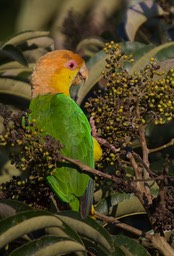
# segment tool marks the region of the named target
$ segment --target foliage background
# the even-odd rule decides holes
[[[126,1],[100,0],[102,1],[80,0],[53,1],[47,0],[4,1],[0,0],[0,18],[2,30],[0,35],[1,45],[1,60],[0,101],[9,105],[16,114],[19,109],[24,109],[28,106],[30,99],[30,90],[29,81],[32,68],[36,60],[46,52],[53,49],[68,48],[78,52],[86,59],[90,72],[90,76],[86,88],[81,88],[78,93],[77,101],[83,107],[88,95],[93,96],[93,91],[107,86],[102,78],[101,72],[105,69],[108,53],[102,50],[105,42],[113,40],[119,43],[126,54],[132,54],[135,60],[134,64],[128,63],[124,66],[131,74],[146,66],[150,58],[155,56],[160,63],[161,67],[166,71],[173,67],[174,52],[173,39],[173,11],[172,7],[173,1],[157,1],[162,7],[152,4],[156,1],[144,1],[143,12],[140,8],[138,0]],[[173,233],[168,232],[170,238],[167,243],[167,249],[163,244],[158,232],[154,236],[162,246],[154,242],[154,250],[145,242],[149,234],[141,240],[141,230],[148,231],[152,234],[151,225],[152,218],[147,215],[143,206],[133,193],[125,193],[127,188],[122,189],[122,184],[115,187],[110,186],[111,182],[98,179],[96,183],[98,187],[95,194],[96,210],[100,213],[116,217],[118,222],[115,227],[112,223],[107,225],[100,221],[101,227],[94,219],[81,220],[78,213],[64,212],[55,217],[55,208],[52,212],[36,211],[18,201],[2,200],[0,206],[2,216],[8,217],[1,220],[0,237],[2,244],[7,246],[0,252],[7,256],[15,248],[20,250],[11,255],[22,255],[22,251],[30,250],[30,255],[33,249],[42,254],[45,247],[49,247],[50,243],[57,246],[57,250],[62,253],[61,242],[67,240],[67,253],[71,253],[68,250],[74,247],[74,251],[81,251],[80,255],[87,255],[86,251],[98,255],[137,255],[159,255],[158,250],[165,255],[169,255],[173,239]],[[148,127],[146,135],[149,148],[161,147],[158,151],[150,156],[151,169],[159,174],[164,170],[164,164],[166,160],[166,155],[170,155],[169,175],[173,174],[173,149],[171,140],[174,136],[173,121],[164,125]],[[9,173],[5,171],[10,169],[11,175],[19,175],[19,170],[15,169],[8,161],[8,150],[1,149],[1,178],[9,179]],[[118,229],[119,224],[118,218],[124,223],[137,228],[139,233],[124,232]],[[19,180],[9,186],[15,193],[21,184],[21,190],[25,188],[26,184],[22,185]],[[141,145],[135,139],[133,146],[135,151],[141,154]],[[25,33],[21,36],[13,37],[14,33],[33,29],[37,32]],[[107,174],[119,175],[119,171],[108,168]],[[160,191],[154,186],[151,192],[154,197]],[[129,177],[133,172],[129,165],[126,170]],[[169,142],[171,147],[163,148],[163,144]],[[54,252],[53,246],[49,251],[49,255]],[[50,31],[52,39],[46,32],[40,30]],[[162,229],[163,237],[168,231]],[[130,9],[134,3],[137,9]],[[34,233],[42,227],[42,232]],[[56,229],[52,230],[52,225],[56,225]],[[25,246],[18,248],[19,243]],[[2,119],[1,121],[1,130],[3,130]],[[49,226],[44,225],[49,220]],[[171,15],[164,15],[169,11]],[[20,231],[21,239],[17,235]],[[143,245],[139,244],[139,237]],[[13,38],[6,41],[9,36]],[[29,226],[27,223],[31,223],[31,230]],[[73,7],[76,12],[71,12]],[[15,213],[14,217],[8,216]],[[37,247],[38,241],[41,246]],[[76,91],[73,98],[77,96]],[[27,237],[23,235],[30,233]],[[88,94],[91,88],[92,93]],[[108,188],[111,187],[111,194]],[[29,62],[27,67],[26,60]],[[15,85],[15,91],[12,85]]]

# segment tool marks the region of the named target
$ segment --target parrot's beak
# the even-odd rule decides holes
[[[88,70],[84,62],[81,68],[80,68],[77,74],[77,75],[74,80],[72,84],[74,85],[82,83],[82,82],[85,83],[88,78]]]

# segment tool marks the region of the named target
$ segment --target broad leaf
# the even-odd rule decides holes
[[[144,208],[138,199],[132,192],[132,194],[124,193],[116,193],[112,195],[107,196],[109,197],[104,198],[100,201],[99,201],[95,207],[96,211],[106,215],[111,214],[112,214],[112,216],[119,218],[136,214],[144,214],[145,212]]]
[[[144,22],[153,17],[159,15],[165,15],[166,13],[159,5],[152,0],[145,0],[147,1],[142,1],[139,3],[128,8],[128,10],[124,19],[124,22],[125,30],[129,40],[132,41],[135,39],[135,36],[139,28]]]
[[[85,241],[86,239],[96,243],[102,248],[106,251],[110,251],[112,254],[114,251],[114,249],[112,240],[108,232],[103,228],[95,221],[91,218],[89,217],[83,220],[80,216],[80,213],[72,211],[63,211],[58,214],[59,218],[76,231],[82,238],[85,243]]]
[[[8,58],[9,57],[14,60],[18,61],[20,63],[25,66],[28,66],[28,62],[26,58],[24,56],[21,50],[17,47],[13,45],[10,44],[6,45],[2,48],[4,49],[2,50],[8,54],[9,54]]]
[[[146,66],[150,59],[150,58],[154,57],[159,61],[164,61],[164,60],[169,58],[170,56],[171,60],[174,56],[174,42],[168,42],[170,43],[166,43],[154,48],[153,49],[149,51],[143,56],[138,60],[136,61],[134,65],[132,65],[131,69],[129,71],[130,74],[134,74],[134,72],[138,72]]]
[[[19,97],[21,97],[25,99],[30,100],[31,96],[31,88],[29,84],[25,82],[18,80],[17,80],[10,78],[2,78],[1,76],[0,81],[0,93],[13,95]]]
[[[9,44],[16,45],[17,45],[28,40],[34,38],[32,39],[39,37],[44,37],[49,35],[49,32],[45,31],[27,31],[20,33],[10,38],[5,42],[1,45],[2,48],[7,45]]]
[[[59,218],[48,212],[39,210],[30,210],[22,212],[16,214],[16,215],[5,218],[0,221],[0,248],[2,248],[9,243],[14,240],[24,235],[32,232],[37,230],[49,227],[56,227],[63,228],[63,223]]]
[[[32,208],[27,205],[19,201],[10,199],[2,199],[4,200],[0,200],[0,219],[6,217],[11,216],[16,214],[16,212],[24,211],[28,210],[32,210],[30,209]]]
[[[136,241],[135,240],[130,238],[126,236],[120,235],[116,235],[118,236],[113,236],[113,239],[116,245],[123,251],[125,256],[150,256],[150,255],[146,249]]]
[[[20,256],[22,255],[29,256],[33,255],[38,256],[47,256],[64,255],[75,252],[74,253],[78,252],[77,255],[82,256],[86,255],[86,251],[84,246],[81,244],[77,242],[72,239],[63,237],[53,236],[44,236],[39,239],[30,242],[18,248],[12,252],[9,256]]]
[[[106,69],[105,68],[106,62],[105,63],[106,55],[104,51],[100,51],[91,58],[87,64],[87,65],[89,69],[89,77],[86,83],[87,84],[82,85],[79,90],[78,92],[77,99],[77,104],[79,104],[80,105],[85,97],[94,86],[102,77],[102,73],[101,72]]]

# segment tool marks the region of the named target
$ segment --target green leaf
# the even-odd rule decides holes
[[[36,62],[36,61],[41,57],[47,53],[48,53],[48,50],[44,48],[40,48],[39,46],[35,45],[34,45],[32,50],[32,46],[31,48],[30,46],[28,50],[28,46],[24,46],[26,47],[26,51],[25,49],[24,52],[23,52],[25,56],[31,64],[32,62],[34,66]]]
[[[0,72],[3,72],[9,69],[20,69],[18,68],[24,69],[22,68],[27,69],[28,69],[28,67],[24,67],[23,65],[16,61],[9,61],[9,62],[2,64],[0,64]],[[1,49],[0,51],[1,53]]]
[[[166,14],[166,12],[157,4],[152,0],[145,0],[147,1],[143,1],[129,8],[126,14],[125,21],[125,30],[128,37],[130,41],[134,41],[135,37],[136,34],[140,26],[149,19],[155,16],[167,15]]]
[[[133,64],[130,70],[129,69],[129,74],[134,74],[134,72],[138,72],[146,66],[150,59],[150,58],[154,57],[159,61],[164,61],[164,59],[170,58],[173,58],[174,56],[174,42],[168,42],[170,43],[166,43],[154,48],[146,53],[145,55],[138,60],[136,61],[134,65]]]
[[[164,48],[163,46],[155,55],[155,58],[159,61],[161,62],[167,60],[174,58],[174,41],[173,44],[170,45],[169,43],[169,45],[165,44],[163,44]]]
[[[10,52],[3,50],[0,49],[0,68],[2,65],[6,65],[6,63],[8,64],[12,59],[12,62],[15,62],[16,60],[16,56],[13,56]],[[23,65],[17,61],[18,65],[18,66],[23,67]]]
[[[24,76],[27,80],[31,74],[32,70],[28,68],[11,68],[3,70],[0,67],[0,73],[2,72],[1,78],[2,77],[9,77],[13,78],[14,76],[14,79],[18,78],[18,79],[22,78],[25,73],[25,76]]]
[[[75,240],[83,245],[84,245],[84,244],[81,238],[75,230],[73,229],[63,221],[63,227],[65,228],[61,229],[56,227],[50,227],[46,229],[46,233],[50,235],[52,235],[64,237],[69,237]]]
[[[2,78],[1,76],[0,81],[0,93],[13,95],[19,97],[21,97],[27,100],[30,100],[31,96],[31,87],[28,83],[18,80],[17,80],[10,78]]]
[[[63,228],[63,222],[56,216],[48,212],[40,210],[29,210],[27,211],[21,212],[9,217],[5,218],[0,221],[0,248],[2,248],[9,243],[14,240],[24,235],[37,230],[49,227],[56,227]]]
[[[83,239],[85,242],[85,239],[89,240],[98,244],[103,250],[107,250],[113,253],[114,251],[113,243],[111,238],[108,232],[97,223],[96,221],[89,217],[85,219],[81,219],[80,214],[80,213],[72,211],[65,211],[58,213],[59,218],[76,231]]]
[[[42,35],[44,36],[35,37],[30,39],[30,38],[26,40],[27,44],[27,48],[29,48],[29,50],[33,48],[42,48],[47,49],[51,48],[49,49],[53,48],[54,43],[53,39],[48,36],[49,35],[48,32],[46,36]],[[25,47],[23,47],[23,51],[25,52]]]
[[[143,1],[141,0],[131,0],[127,3],[128,5],[128,7],[130,7]]]
[[[38,37],[48,36],[49,34],[49,32],[47,31],[26,31],[21,33],[20,33],[10,38],[1,45],[2,48],[7,45],[9,44],[16,45],[17,45],[27,40]]]
[[[125,42],[120,44],[121,46],[121,48],[127,55],[132,54],[132,56],[135,61],[135,64],[137,60],[138,62],[138,59],[142,58],[142,56],[143,56],[152,49],[155,47],[152,44],[146,45],[142,43],[136,42]],[[132,68],[133,64],[129,62],[127,62],[124,64],[124,68],[129,72],[130,69]]]
[[[93,56],[94,53],[100,51],[98,50],[104,47],[104,41],[103,43],[102,39],[96,38],[88,38],[86,39],[81,40],[77,46],[76,51],[79,52],[83,52],[83,55],[88,56]]]
[[[43,236],[42,238],[35,240],[24,245],[18,248],[12,252],[9,256],[22,256],[20,255],[31,256],[33,255],[38,256],[48,256],[63,255],[75,252],[79,252],[76,254],[80,256],[86,255],[86,251],[85,247],[81,244],[77,242],[72,239],[63,237],[53,236]]]
[[[150,255],[146,249],[136,241],[135,240],[130,238],[126,236],[121,235],[117,235],[112,237],[115,244],[124,252],[125,256],[150,256]]]
[[[94,241],[90,240],[85,237],[84,239],[85,247],[90,249],[88,249],[92,255],[99,255],[106,256],[110,255],[115,256],[124,256],[124,255],[121,251],[121,255],[120,253],[120,249],[118,247],[114,246],[114,251],[112,252],[103,247],[101,247],[101,245],[97,243],[94,243]]]
[[[101,72],[106,69],[105,68],[106,63],[105,60],[107,55],[106,54],[103,50],[101,51],[100,51],[91,58],[90,59],[88,63],[87,61],[87,66],[89,69],[89,77],[86,83],[81,86],[78,92],[77,99],[77,104],[79,104],[80,105],[85,97],[97,82],[102,78],[102,76]]]
[[[21,78],[22,74],[26,73],[27,79],[31,74],[32,73],[34,64],[29,64],[28,67],[24,67],[23,65],[16,61],[11,61],[4,64],[1,64],[0,67],[0,76],[3,77],[9,77],[12,78],[13,76],[15,80],[17,76],[18,77]]]
[[[155,47],[151,44],[147,45],[143,43],[137,42],[131,42],[130,41],[126,42],[120,43],[121,48],[123,52],[127,55],[132,54],[134,59],[136,60],[143,56],[146,53],[150,50],[154,48]]]
[[[161,69],[167,73],[167,76],[168,74],[170,78],[171,74],[170,69],[172,69],[174,66],[174,58],[170,58],[168,59],[163,60],[165,61],[160,61],[159,64]],[[166,77],[166,74],[165,75]]]
[[[98,202],[96,206],[95,205],[95,210],[105,215],[111,214],[112,212],[112,216],[119,218],[137,214],[144,214],[145,212],[144,208],[138,199],[132,192],[131,194],[125,193],[116,193],[112,195],[110,195],[107,197]]]
[[[15,210],[15,212],[17,212],[29,210],[32,208],[26,204],[21,202],[17,200],[11,199],[2,199],[1,201],[0,199],[0,204],[8,205],[9,206]]]
[[[24,56],[21,50],[17,47],[13,45],[10,44],[6,45],[3,47],[3,51],[4,51],[8,54],[9,54],[8,58],[9,57],[14,60],[18,61],[20,63],[25,66],[28,66],[28,62],[26,58]]]

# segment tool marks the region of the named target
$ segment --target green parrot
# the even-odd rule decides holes
[[[83,59],[79,55],[67,50],[56,50],[46,54],[39,59],[36,64],[31,77],[32,87],[32,99],[30,104],[31,114],[31,118],[36,119],[36,122],[39,129],[43,129],[45,134],[50,135],[61,142],[64,146],[60,152],[65,156],[79,160],[85,164],[93,168],[94,166],[94,157],[93,140],[91,134],[91,129],[88,121],[85,115],[81,109],[70,97],[69,91],[72,84],[75,85],[82,81],[87,79],[88,73],[86,66]],[[68,203],[73,211],[80,211],[82,219],[89,215],[93,203],[94,181],[88,174],[79,172],[75,167],[63,166],[54,170],[53,174],[47,177],[47,180],[50,186],[57,196],[64,202]]]

